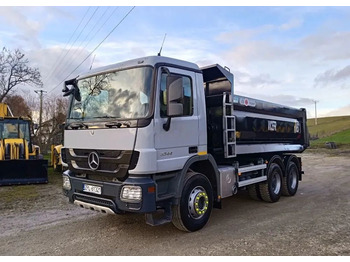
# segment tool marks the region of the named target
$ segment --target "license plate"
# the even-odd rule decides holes
[[[95,194],[101,195],[102,191],[102,188],[99,186],[97,186],[85,184],[83,186],[83,191],[86,192],[92,193]]]

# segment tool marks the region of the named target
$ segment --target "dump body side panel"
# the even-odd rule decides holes
[[[255,99],[238,96],[234,96],[233,102],[234,106],[234,113],[236,121],[236,132],[237,154],[249,154],[273,152],[303,152],[308,145],[306,123],[306,113],[304,109],[295,109]],[[206,97],[207,113],[208,151],[217,159],[224,159],[223,153],[223,94],[211,95]]]

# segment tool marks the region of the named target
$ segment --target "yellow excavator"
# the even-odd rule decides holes
[[[48,176],[47,171],[48,161],[43,159],[39,147],[32,144],[31,137],[31,119],[24,117],[14,117],[8,105],[4,103],[0,103],[0,186],[5,185],[27,184],[40,183],[48,183]]]
[[[63,170],[61,156],[61,150],[63,146],[64,145],[61,144],[57,145],[52,145],[51,148],[51,163],[54,169],[54,170],[59,172]]]
[[[61,150],[63,146],[63,140],[64,128],[65,124],[64,123],[60,125],[60,127],[59,131],[55,137],[54,142],[53,140],[53,145],[51,145],[51,165],[55,171],[59,172],[63,171],[66,166],[63,164],[61,156]]]

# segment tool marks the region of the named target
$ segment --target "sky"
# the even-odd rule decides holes
[[[91,6],[71,6],[73,2],[61,1],[54,6],[45,6],[39,1],[34,1],[34,6],[0,6],[0,46],[11,50],[20,49],[30,61],[30,65],[39,68],[47,94],[60,94],[63,81],[90,69],[144,56],[157,55],[166,34],[162,55],[197,63],[200,67],[217,63],[228,67],[235,77],[235,94],[269,101],[298,108],[302,107],[307,109],[309,118],[315,118],[315,100],[318,117],[342,115],[350,115],[350,6],[344,6],[214,6],[179,6],[182,2],[175,2],[173,6],[156,6],[162,2],[143,7],[136,0],[136,7],[124,5],[120,6],[109,6],[118,2],[82,1]],[[33,91],[35,87],[27,87]]]

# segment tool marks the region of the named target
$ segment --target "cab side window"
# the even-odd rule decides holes
[[[183,88],[184,92],[183,101],[182,101],[184,112],[183,116],[189,116],[193,114],[193,103],[192,86],[192,82],[190,77],[186,76],[181,76],[182,78]],[[167,117],[167,109],[166,88],[166,82],[168,74],[164,73],[162,73],[161,77],[160,98],[160,116],[163,118]]]

